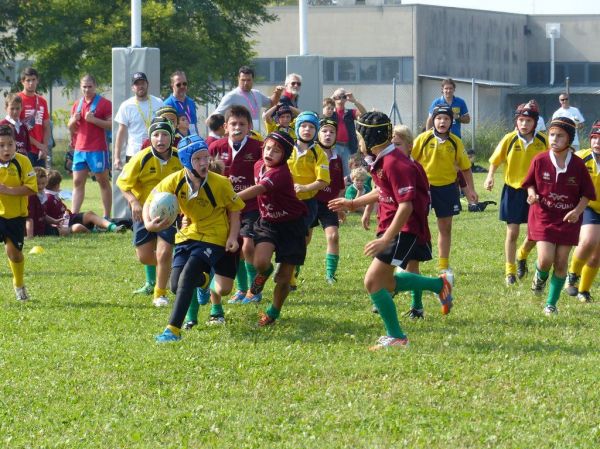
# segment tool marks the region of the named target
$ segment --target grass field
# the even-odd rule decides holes
[[[129,235],[98,234],[60,239],[37,239],[26,242],[26,254],[33,245],[43,245],[43,255],[26,255],[26,281],[33,300],[22,305],[15,300],[6,263],[0,281],[0,447],[17,448],[457,448],[600,448],[600,395],[598,385],[600,358],[600,303],[582,304],[564,294],[558,304],[560,315],[550,318],[543,315],[541,299],[530,294],[530,278],[510,290],[504,286],[503,226],[497,219],[497,207],[490,206],[484,213],[463,213],[456,219],[451,263],[456,273],[455,306],[450,316],[441,316],[436,298],[425,294],[426,320],[413,322],[404,317],[401,322],[412,343],[408,350],[367,351],[384,330],[361,284],[368,262],[361,250],[373,233],[361,230],[356,216],[341,228],[342,253],[337,285],[330,287],[324,282],[324,233],[316,231],[298,291],[290,296],[276,327],[256,329],[259,306],[225,306],[227,325],[223,327],[198,326],[185,334],[180,344],[156,345],[153,338],[166,324],[170,310],[153,308],[148,297],[133,297],[130,292],[143,283],[143,270],[135,258]],[[96,183],[88,184],[86,207],[101,211]],[[409,297],[402,294],[395,299],[400,312],[408,311]],[[422,265],[425,274],[435,275],[435,261]],[[201,320],[208,318],[208,308],[202,307]],[[475,175],[478,188],[483,175]]]

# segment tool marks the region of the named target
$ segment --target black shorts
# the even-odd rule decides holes
[[[387,264],[394,266],[398,266],[403,269],[407,267],[409,260],[415,260],[421,262],[427,261],[432,259],[431,243],[419,244],[417,241],[417,236],[413,234],[401,232],[383,251],[375,256],[379,260]]]
[[[16,248],[21,252],[24,244],[25,230],[25,225],[26,217],[17,217],[8,219],[6,218],[0,217],[0,238],[6,243],[6,239],[10,239]]]
[[[500,220],[505,222],[508,224],[520,224],[527,223],[528,219],[529,205],[527,202],[527,198],[528,194],[526,189],[516,189],[505,184],[502,191],[499,215]]]
[[[311,228],[317,227],[320,222],[323,229],[327,228],[332,226],[339,227],[339,219],[337,213],[332,211],[328,208],[327,204],[320,201],[317,201],[318,208],[316,217],[311,225]]]
[[[309,228],[317,216],[318,210],[318,201],[314,197],[306,200],[302,200],[306,206],[308,211],[306,216],[305,214],[304,218],[303,218],[306,230],[308,231]]]
[[[275,261],[278,263],[285,263],[295,265],[303,265],[306,255],[306,228],[303,217],[292,221],[280,222],[270,222],[260,218],[255,225],[255,232],[254,241],[255,245],[264,242],[272,243],[275,247]]]
[[[434,210],[437,218],[443,218],[458,215],[462,209],[460,201],[460,192],[457,183],[453,183],[445,186],[430,186],[431,200],[431,206]]]
[[[233,253],[229,252],[225,252],[223,256],[216,262],[213,268],[216,275],[219,275],[231,279],[235,279],[237,272],[239,262],[240,258],[240,251]]]
[[[260,215],[259,210],[253,210],[241,214],[241,219],[240,236],[246,238],[254,238],[254,226],[255,222],[259,219]]]
[[[70,227],[74,225],[75,224],[81,224],[85,226],[89,230],[93,229],[94,225],[90,223],[91,224],[85,225],[83,222],[83,218],[84,214],[82,213],[77,213],[75,214],[71,214],[69,220],[68,226]]]
[[[175,235],[177,231],[175,225],[173,225],[166,229],[157,233],[148,231],[145,227],[143,222],[133,221],[133,243],[135,247],[140,246],[150,241],[155,240],[160,237],[168,243],[174,246],[175,240]]]

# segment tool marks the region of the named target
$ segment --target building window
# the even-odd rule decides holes
[[[286,75],[286,64],[284,58],[261,58],[253,60],[253,67],[255,71],[255,82],[258,84],[281,84],[284,82]]]
[[[382,57],[380,58],[325,58],[324,63],[324,83],[368,84],[391,84],[394,77],[398,83],[403,83],[408,84],[413,82],[413,57]]]
[[[555,75],[554,80],[556,85],[560,86],[565,85],[565,78],[569,77],[570,84],[578,86],[592,84],[596,85],[600,84],[600,63],[576,62],[559,62],[555,64]],[[528,85],[548,85],[550,82],[550,62],[533,62],[528,64],[527,69],[527,81]]]

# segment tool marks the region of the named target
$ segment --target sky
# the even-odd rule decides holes
[[[415,1],[403,0],[402,4],[412,4],[416,3],[454,7],[508,12],[526,14],[600,14],[600,2],[589,0],[577,0],[573,1],[557,0],[495,0],[491,1],[487,0],[419,0]]]

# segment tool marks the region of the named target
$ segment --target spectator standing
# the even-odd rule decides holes
[[[338,88],[333,93],[332,98],[335,103],[335,110],[331,116],[333,120],[337,121],[338,125],[337,133],[336,150],[342,159],[344,176],[349,175],[349,157],[358,151],[358,141],[356,135],[355,120],[359,118],[361,115],[366,113],[365,107],[355,99],[354,95],[343,88]],[[348,101],[354,104],[357,109],[346,109],[346,105]]]
[[[284,90],[279,100],[279,102],[291,108],[294,117],[301,112],[298,108],[298,99],[302,83],[302,78],[300,74],[292,73],[286,76]]]
[[[69,130],[75,135],[75,143],[72,170],[73,170],[73,187],[72,210],[73,214],[79,213],[85,196],[85,187],[89,172],[93,173],[99,185],[103,205],[104,217],[109,217],[112,206],[112,190],[109,175],[109,153],[106,133],[112,126],[112,103],[96,93],[97,85],[96,80],[92,75],[86,74],[80,79],[80,86],[83,97],[74,103],[71,110],[71,116],[68,123]]]
[[[427,130],[433,128],[433,112],[436,107],[441,106],[449,107],[452,111],[453,115],[452,125],[450,131],[461,139],[461,124],[466,124],[470,123],[470,117],[466,103],[463,99],[454,95],[456,84],[450,77],[446,79],[442,80],[442,96],[441,96],[433,101],[429,109],[429,114],[426,125]]]
[[[45,167],[49,141],[51,132],[50,127],[50,119],[48,107],[45,98],[37,93],[37,89],[39,81],[39,74],[34,68],[28,67],[23,70],[21,74],[21,82],[23,86],[23,91],[18,94],[22,100],[22,109],[20,119],[26,125],[29,135],[31,147],[28,155],[33,166]]]
[[[585,120],[578,108],[570,106],[570,101],[568,93],[561,93],[559,96],[560,108],[555,111],[552,117],[552,119],[560,117],[566,117],[574,121],[576,125],[576,130],[575,134],[574,139],[571,145],[575,150],[579,150],[580,146],[579,142],[578,131],[583,130],[583,124]]]
[[[165,105],[175,108],[178,116],[182,114],[185,115],[189,123],[189,130],[191,134],[199,134],[197,126],[197,122],[196,105],[193,99],[187,95],[188,87],[188,83],[185,72],[181,71],[175,71],[170,77],[171,82],[172,94],[164,101]]]

